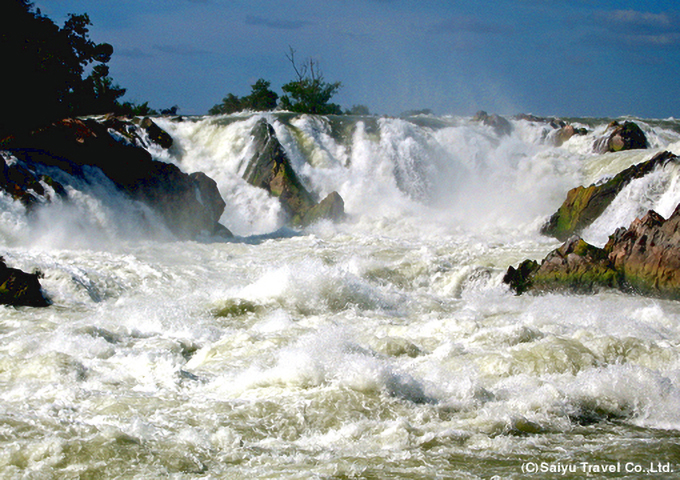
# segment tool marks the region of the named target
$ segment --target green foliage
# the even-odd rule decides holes
[[[370,111],[368,107],[360,104],[361,105],[355,105],[350,109],[346,110],[345,114],[350,115],[370,115]]]
[[[270,82],[259,78],[251,88],[251,94],[248,96],[242,99],[243,106],[247,109],[255,111],[267,111],[275,109],[277,105],[278,96],[279,95],[269,89],[270,85]]]
[[[238,112],[243,110],[241,99],[230,92],[227,96],[222,99],[222,103],[215,105],[210,109],[208,113],[212,115],[227,114]]]
[[[262,111],[267,111],[275,109],[277,105],[278,94],[270,90],[270,82],[263,79],[258,79],[251,87],[251,94],[245,97],[240,98],[231,93],[224,97],[221,104],[217,104],[209,110],[209,114],[214,115],[235,113],[243,110]]]
[[[141,104],[137,104],[130,102],[125,102],[116,106],[113,112],[117,115],[126,116],[140,116],[157,115],[158,112],[148,106],[148,101]]]
[[[0,50],[5,68],[3,75],[3,115],[0,121],[0,134],[8,134],[17,129],[32,128],[62,117],[100,113],[113,110],[116,100],[124,94],[125,90],[113,84],[106,66],[113,52],[113,47],[107,43],[96,44],[89,37],[90,18],[85,14],[79,15],[71,14],[61,28],[39,11],[35,11],[32,3],[26,0],[3,0],[0,7]],[[90,73],[85,75],[89,67]]]
[[[295,50],[291,48],[287,57],[291,63],[296,74],[296,79],[284,85],[281,89],[287,94],[281,97],[280,107],[285,110],[300,113],[318,114],[322,115],[331,114],[342,114],[342,110],[338,104],[329,103],[331,98],[336,94],[341,87],[341,82],[329,83],[325,81],[318,62],[310,58],[301,65],[296,64],[295,57]]]
[[[160,112],[161,115],[170,115],[172,116],[177,115],[179,109],[179,105],[173,105],[172,107],[165,109],[161,109]]]

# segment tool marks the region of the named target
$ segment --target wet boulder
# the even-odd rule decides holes
[[[25,165],[35,169],[41,166],[56,167],[71,175],[84,178],[84,167],[98,167],[120,190],[135,200],[143,202],[159,213],[170,230],[177,236],[184,239],[194,238],[200,234],[225,234],[226,229],[217,223],[224,209],[215,199],[220,193],[202,177],[193,177],[181,171],[177,166],[154,160],[147,150],[130,142],[123,142],[109,133],[111,126],[94,120],[65,119],[21,138],[14,138],[7,149]]]
[[[171,136],[164,130],[157,125],[152,119],[148,117],[144,117],[139,124],[141,128],[145,130],[147,134],[149,139],[156,144],[165,149],[169,149],[173,144],[173,140]]]
[[[621,125],[616,120],[609,124],[606,134],[595,142],[594,146],[594,150],[599,153],[616,152],[625,150],[640,149],[644,149],[648,148],[648,141],[642,129],[635,123],[630,121],[626,121]]]
[[[247,164],[243,177],[249,184],[266,190],[273,196],[278,198],[289,219],[290,224],[294,226],[306,226],[322,218],[338,219],[344,215],[344,203],[336,191],[331,194],[319,204],[313,194],[307,190],[292,167],[283,147],[280,143],[273,128],[266,120],[262,119],[255,126],[252,131],[254,139],[254,154]]]
[[[496,114],[489,115],[486,111],[478,111],[472,120],[483,124],[492,128],[498,136],[510,135],[513,130],[512,124],[505,118]]]
[[[562,241],[583,230],[599,217],[624,187],[634,179],[641,178],[669,162],[679,162],[680,158],[669,152],[663,152],[655,155],[652,159],[630,167],[624,170],[604,183],[591,185],[586,187],[580,186],[569,191],[565,200],[560,208],[551,217],[541,230],[543,234],[553,236]]]
[[[344,202],[342,198],[338,193],[334,191],[328,195],[320,202],[308,210],[301,219],[301,226],[307,226],[325,218],[332,221],[339,221],[343,219],[345,215],[344,208]]]
[[[173,144],[173,139],[166,131],[161,128],[149,117],[135,117],[133,118],[108,115],[99,121],[103,125],[116,133],[130,144],[144,147],[148,147],[151,143],[168,150]]]
[[[27,208],[31,208],[43,202],[51,202],[53,194],[63,198],[67,197],[66,191],[64,187],[49,176],[30,169],[7,151],[0,151],[0,158],[2,161],[0,168],[0,189],[7,193],[13,198],[22,202]]]
[[[588,131],[584,128],[577,128],[570,124],[565,124],[559,128],[556,132],[554,139],[555,146],[561,146],[567,141],[574,136],[579,135],[586,135]]]
[[[654,297],[680,300],[680,204],[667,220],[654,211],[650,211],[644,216],[633,221],[628,228],[621,227],[611,235],[607,244],[602,249],[589,244],[577,236],[573,236],[557,249],[549,253],[541,263],[530,260],[523,261],[517,268],[509,267],[503,281],[518,294],[530,291],[535,292],[558,291],[565,292],[590,293],[603,288],[611,288]]]
[[[39,279],[42,275],[38,272],[34,273],[27,273],[18,269],[7,267],[4,258],[0,257],[0,304],[16,306],[47,307],[50,303],[49,299],[43,294]]]
[[[532,260],[523,261],[518,268],[510,267],[503,280],[518,294],[528,291],[544,292],[549,291],[566,291],[582,293],[589,293],[601,288],[617,288],[621,283],[620,275],[613,267],[605,250],[591,245],[577,236],[573,236],[557,249],[549,253],[540,264]]]

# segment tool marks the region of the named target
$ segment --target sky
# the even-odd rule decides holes
[[[615,117],[629,115],[647,118],[680,117],[680,5],[677,0],[615,1],[581,0],[284,0],[33,0],[36,7],[61,26],[69,13],[87,13],[91,19],[90,38],[114,45],[110,76],[128,92],[122,100],[145,103],[158,110],[178,104],[180,114],[204,114],[230,92],[240,97],[250,94],[252,84],[260,77],[271,82],[271,89],[282,95],[281,86],[296,77],[286,53],[293,47],[297,59],[318,61],[326,81],[343,83],[333,101],[345,108],[363,104],[376,114],[396,115],[408,110],[431,109],[435,114],[472,115],[479,110],[506,115],[529,113],[544,116],[577,117]]]

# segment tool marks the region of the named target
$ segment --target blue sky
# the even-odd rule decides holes
[[[272,89],[281,94],[280,87],[295,76],[286,54],[290,45],[296,50],[298,59],[312,58],[320,62],[326,81],[342,81],[342,88],[333,101],[347,108],[362,103],[375,113],[395,115],[406,110],[428,108],[439,114],[471,115],[480,110],[503,114],[529,113],[562,116],[611,116],[632,115],[649,118],[680,117],[680,4],[673,1],[521,0],[468,1],[400,0],[205,0],[36,0],[34,5],[61,26],[68,13],[87,13],[92,21],[91,36],[96,42],[109,42],[116,49],[110,64],[113,79],[128,90],[125,100],[147,102],[156,109],[178,104],[183,114],[203,114],[228,93],[244,96],[259,77],[270,81]]]

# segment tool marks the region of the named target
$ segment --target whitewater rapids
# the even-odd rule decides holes
[[[651,475],[650,464],[671,465],[662,477],[680,479],[680,303],[607,292],[592,296],[557,295],[514,296],[501,281],[506,268],[528,258],[541,259],[559,243],[538,233],[543,222],[559,207],[570,187],[597,182],[666,149],[680,154],[680,122],[635,119],[649,139],[651,149],[595,155],[591,148],[609,120],[575,119],[590,132],[554,147],[554,130],[546,124],[514,119],[512,135],[502,136],[468,118],[423,116],[404,119],[369,117],[315,117],[278,113],[156,120],[176,141],[168,152],[149,146],[153,155],[190,173],[201,170],[216,181],[227,206],[221,222],[237,235],[233,241],[177,241],[149,209],[120,195],[107,180],[93,170],[86,181],[67,181],[70,202],[45,205],[32,214],[6,196],[0,196],[0,249],[9,266],[44,272],[43,287],[55,304],[46,309],[0,307],[0,477],[5,478],[409,478],[524,478],[530,465],[555,467],[540,478],[582,478],[583,471],[571,472],[568,465],[634,465]],[[346,222],[321,222],[299,232],[288,228],[278,201],[240,178],[252,151],[251,129],[263,117],[271,124],[302,181],[319,199],[336,190],[345,199]],[[603,244],[611,232],[653,207],[666,217],[680,201],[680,170],[670,165],[628,185],[606,212],[583,235],[588,242]],[[606,476],[640,478],[640,472],[624,471]]]

